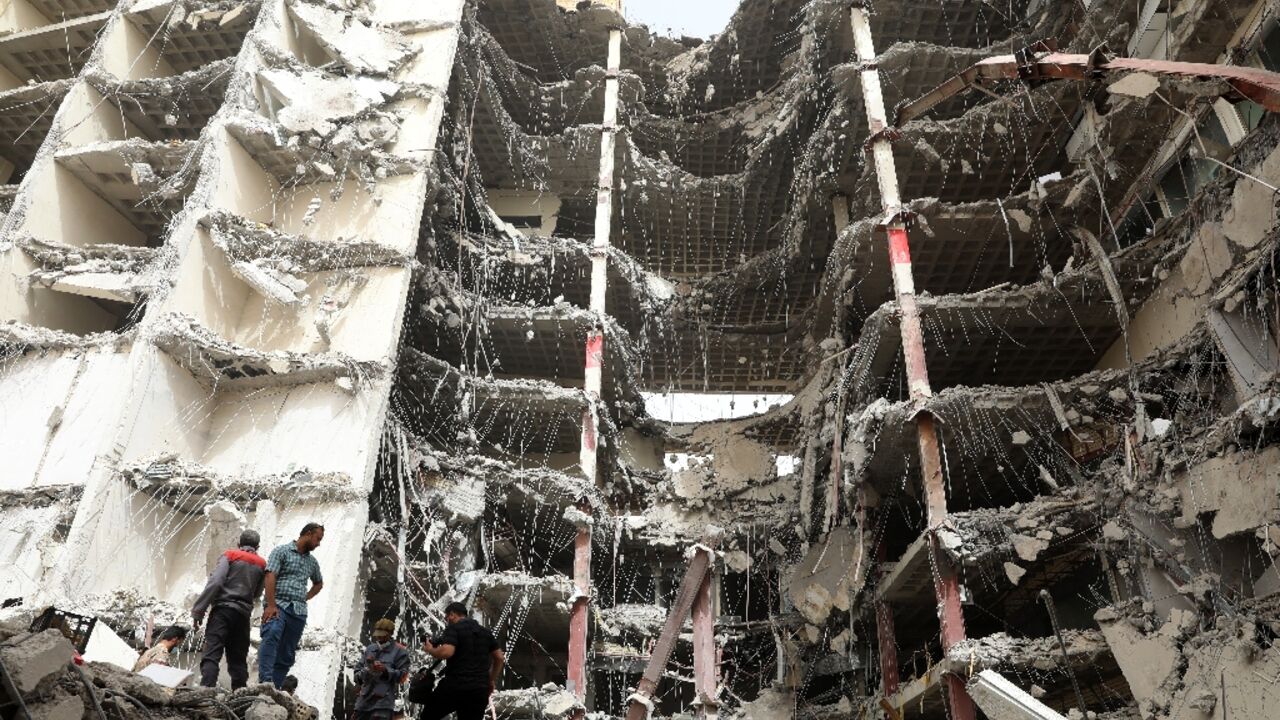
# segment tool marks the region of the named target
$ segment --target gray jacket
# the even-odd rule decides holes
[[[373,643],[366,647],[355,667],[355,679],[360,688],[355,707],[356,712],[380,710],[394,710],[400,684],[408,675],[410,663],[409,653],[403,645],[392,641],[383,646]],[[376,672],[371,668],[374,661],[381,662],[386,668],[381,672]]]
[[[264,588],[266,561],[251,547],[247,546],[226,551],[220,558],[204,589],[196,601],[192,609],[193,616],[200,622],[210,607],[229,607],[245,615],[250,615]]]

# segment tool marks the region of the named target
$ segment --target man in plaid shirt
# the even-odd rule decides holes
[[[316,523],[307,523],[296,541],[281,545],[272,550],[266,564],[265,589],[265,604],[258,659],[259,682],[272,682],[277,689],[282,686],[295,660],[296,651],[306,624],[308,601],[321,591],[323,580],[318,562],[312,553],[320,544],[324,535],[324,527]]]

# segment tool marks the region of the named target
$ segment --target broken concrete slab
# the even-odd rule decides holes
[[[1029,671],[1050,671],[1062,668],[1063,656],[1056,637],[1015,637],[1002,631],[979,638],[970,638],[957,643],[948,653],[949,660],[960,665],[977,669],[990,669],[1019,674]],[[1067,658],[1072,668],[1081,669],[1098,666],[1110,657],[1111,651],[1103,634],[1097,630],[1068,630],[1063,631],[1063,638],[1067,647]]]
[[[1253,533],[1257,528],[1280,521],[1280,447],[1271,447],[1257,453],[1239,451],[1208,459],[1178,472],[1171,479],[1179,494],[1183,522],[1193,522],[1201,513],[1214,513],[1212,528],[1214,537],[1221,539],[1234,534]]]
[[[58,694],[52,699],[44,702],[28,705],[27,709],[31,720],[81,720],[88,711],[85,702],[78,695],[70,694]]]
[[[11,679],[18,691],[24,696],[37,695],[50,688],[56,683],[75,655],[75,649],[58,629],[51,629],[21,637],[16,641],[12,637],[0,646],[0,659],[11,674]]]
[[[822,624],[834,610],[848,610],[853,596],[860,591],[871,560],[866,554],[866,546],[859,531],[848,527],[837,527],[811,548],[802,561],[792,570],[788,585],[788,594],[792,603],[811,624]]]
[[[291,0],[288,4],[289,12],[302,28],[339,63],[352,73],[388,76],[410,59],[417,51],[403,34],[393,29],[373,25],[342,12],[300,0]]]
[[[1167,623],[1155,632],[1148,632],[1134,626],[1132,622],[1109,611],[1104,610],[1095,616],[1110,648],[1123,672],[1135,699],[1141,706],[1155,697],[1160,687],[1170,681],[1179,661],[1177,642],[1181,632],[1174,622]]]
[[[268,699],[259,699],[251,704],[245,711],[245,720],[289,720],[290,714],[287,709]]]
[[[1045,705],[998,673],[988,669],[980,672],[968,681],[967,690],[989,720],[1067,720],[1064,716]]]
[[[271,93],[274,119],[291,133],[315,133],[323,137],[329,137],[339,126],[384,105],[400,91],[400,84],[384,79],[359,76],[330,77],[318,71],[297,73],[281,69],[269,69],[258,72],[258,77],[267,92]]]
[[[1268,155],[1261,165],[1247,177],[1242,177],[1236,182],[1232,192],[1231,203],[1223,218],[1222,233],[1240,249],[1249,250],[1255,248],[1274,228],[1277,218],[1277,194],[1273,187],[1275,178],[1280,178],[1280,149]]]
[[[545,718],[549,720],[564,720],[585,709],[580,700],[561,686],[548,683],[536,688],[520,690],[504,690],[496,692],[493,696],[493,708],[500,716],[520,719]]]

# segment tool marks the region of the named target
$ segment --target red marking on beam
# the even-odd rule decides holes
[[[602,366],[604,347],[604,338],[602,334],[597,332],[593,332],[588,335],[586,345],[585,366],[589,369],[598,368]]]
[[[908,235],[905,229],[901,228],[889,228],[888,230],[890,255],[892,263],[896,265],[911,264],[911,259]]]

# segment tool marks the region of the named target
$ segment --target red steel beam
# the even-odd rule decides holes
[[[649,714],[649,705],[656,692],[686,617],[689,617],[696,600],[712,570],[713,552],[719,538],[719,534],[708,534],[700,545],[696,546],[664,626],[654,646],[644,672],[635,692],[630,698],[625,716],[626,720],[645,720]]]
[[[892,609],[887,602],[877,596],[875,603],[876,622],[882,682],[882,694],[886,698],[896,695],[899,689],[900,680],[897,653],[894,620]],[[884,541],[877,543],[877,566],[883,565],[886,558]]]
[[[1131,58],[1108,58],[1100,52],[1089,54],[1073,54],[1048,51],[1043,43],[1019,55],[1000,55],[981,61],[917,99],[899,107],[894,124],[899,126],[924,114],[946,100],[972,88],[982,86],[991,81],[1012,80],[1040,81],[1093,79],[1113,74],[1136,72],[1192,79],[1212,79],[1224,81],[1239,98],[1253,100],[1270,112],[1280,112],[1280,74],[1257,68],[1206,63],[1193,63]]]
[[[715,718],[717,714],[718,663],[716,657],[712,590],[714,585],[714,568],[705,574],[699,587],[691,609],[694,651],[695,698],[698,705],[698,718]]]
[[[928,374],[923,335],[912,270],[909,238],[902,215],[903,208],[891,144],[871,29],[864,0],[855,0],[849,14],[857,57],[861,65],[860,77],[870,136],[868,144],[876,170],[885,221],[907,378],[912,401],[919,407],[932,395]],[[947,502],[937,431],[933,416],[922,408],[916,415],[917,439],[927,511],[928,532],[930,536],[947,518]],[[944,653],[965,637],[958,578],[946,559],[934,552],[932,565],[941,637]],[[951,720],[976,720],[977,710],[961,679],[948,674],[945,681]]]

